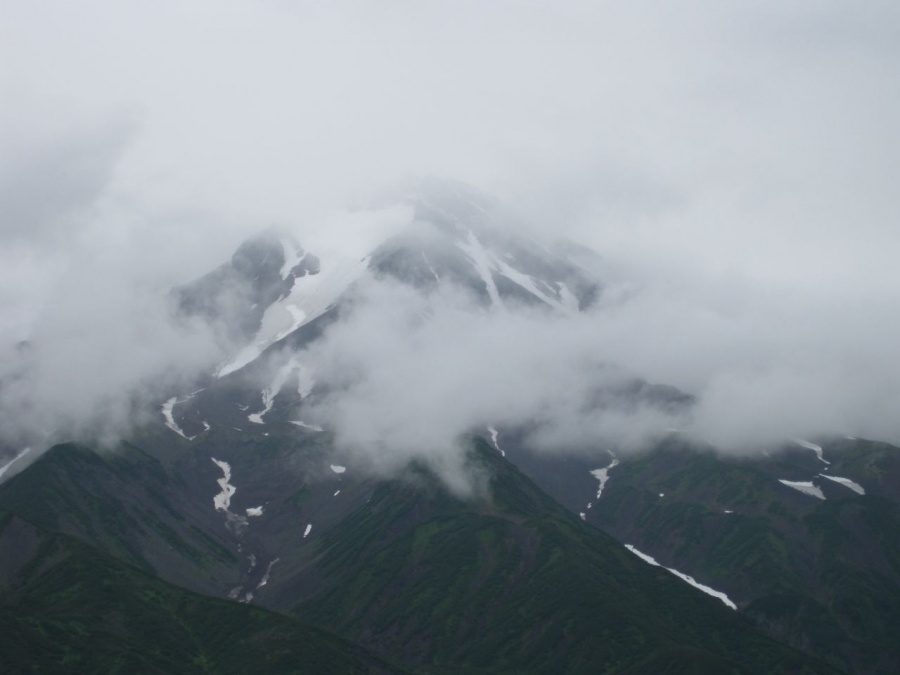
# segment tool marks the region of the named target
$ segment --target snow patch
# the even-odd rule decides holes
[[[262,390],[261,396],[264,408],[261,412],[248,415],[248,419],[253,423],[264,424],[262,417],[272,410],[276,396],[282,389],[290,376],[296,369],[302,369],[302,366],[297,358],[293,357],[288,362],[281,366],[275,374],[269,386]]]
[[[830,464],[830,462],[824,459],[823,455],[823,451],[822,447],[811,442],[800,439],[794,439],[794,442],[798,445],[804,448],[814,451],[818,459],[825,464]]]
[[[639,551],[633,546],[629,544],[624,544],[627,549],[649,564],[654,566],[658,566],[668,571],[680,579],[709,595],[718,599],[733,610],[737,610],[737,606],[728,597],[725,593],[715,590],[710,587],[698,582],[691,576],[678,571],[674,569],[665,567],[659,564],[653,557]]]
[[[281,243],[283,254],[284,262],[280,271],[282,279],[286,280],[294,268],[305,258],[305,254],[300,250],[295,242],[287,238],[282,238]]]
[[[27,447],[22,450],[10,461],[0,468],[0,477],[2,477],[9,469],[12,465],[31,451],[31,447]]]
[[[334,494],[333,496],[335,497],[339,495],[341,491],[339,488]]]
[[[279,558],[274,558],[268,565],[263,577],[259,583],[256,588],[258,589],[268,584],[272,568],[279,560]]]
[[[613,458],[610,464],[606,467],[590,471],[591,475],[595,477],[599,482],[598,489],[596,495],[596,499],[599,499],[605,486],[609,479],[609,471],[611,470],[619,464],[619,459]]]
[[[176,397],[172,397],[162,404],[161,411],[164,417],[166,426],[179,435],[189,441],[193,439],[193,437],[188,437],[177,424],[174,419],[174,406],[178,403],[184,402],[190,398],[190,396],[180,401]]]
[[[302,538],[306,538],[310,533],[312,528],[312,524],[307,524]]]
[[[479,275],[485,283],[487,291],[491,301],[494,306],[503,306],[491,270],[491,258],[480,242],[470,229],[467,234],[467,239],[466,243],[460,242],[455,243],[469,258]]]
[[[212,462],[218,466],[223,471],[223,478],[216,480],[221,489],[220,493],[214,496],[214,504],[215,510],[228,512],[230,507],[230,501],[236,490],[235,486],[230,484],[231,472],[231,466],[226,462],[211,458]]]
[[[298,426],[304,428],[317,432],[323,432],[323,428],[319,426],[306,423],[301,420],[291,420],[290,423]]]
[[[330,467],[331,471],[335,473],[336,474],[341,474],[345,473],[346,469],[346,467],[340,465],[336,465],[332,464]]]
[[[779,482],[785,485],[810,496],[812,496],[822,500],[826,499],[820,488],[816,486],[810,481],[805,482],[801,481],[791,481],[779,479]]]
[[[838,483],[856,492],[861,495],[865,495],[865,491],[863,487],[850,479],[842,477],[833,476],[831,475],[819,474],[820,476]]]
[[[223,478],[217,480],[221,489],[220,493],[214,496],[214,505],[216,510],[224,512],[226,517],[226,527],[232,528],[236,535],[240,536],[243,530],[248,524],[247,517],[230,511],[230,504],[232,496],[236,493],[236,487],[230,484],[231,474],[231,466],[226,462],[211,458],[211,460],[223,471]]]
[[[246,513],[248,517],[258,517],[263,515],[263,506],[256,507],[251,507],[246,509]]]
[[[491,441],[494,446],[496,450],[500,452],[501,456],[505,457],[505,451],[501,449],[498,443],[498,437],[499,433],[497,429],[491,426],[490,425],[487,429],[491,437]]]
[[[539,288],[534,277],[525,274],[514,268],[504,261],[492,256],[494,262],[500,274],[506,277],[518,285],[550,306],[565,312],[572,312],[571,300],[567,299],[553,297]],[[578,310],[576,298],[574,310]]]
[[[368,265],[368,257],[361,259],[333,259],[327,262],[323,261],[319,272],[295,278],[291,291],[283,298],[270,305],[264,313],[259,330],[251,343],[237,352],[232,359],[221,366],[215,374],[219,378],[236,371],[253,361],[268,347],[324,313],[351,284],[364,275]]]

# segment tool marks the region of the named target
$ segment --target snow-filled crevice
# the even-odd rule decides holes
[[[805,440],[799,439],[795,439],[794,442],[798,445],[802,447],[813,451],[821,462],[829,466],[830,462],[824,459],[822,447],[818,445]]]
[[[499,445],[498,441],[499,433],[497,429],[490,425],[487,429],[491,437],[491,441],[495,449],[504,457],[507,456],[505,452]]]
[[[733,610],[737,610],[736,604],[730,600],[726,594],[696,581],[693,577],[671,568],[665,567],[660,564],[651,556],[639,551],[632,545],[626,543],[625,547],[637,556],[649,564],[660,567],[668,571],[680,579],[701,591],[720,600],[724,604]]]
[[[456,242],[456,244],[467,256],[483,281],[492,304],[495,306],[502,306],[502,304],[496,284],[494,280],[491,268],[491,257],[473,232],[467,231],[467,242]]]
[[[819,474],[822,477],[842,485],[855,492],[861,495],[865,495],[865,490],[861,485],[850,479],[831,475]]]
[[[27,447],[17,453],[15,457],[0,468],[0,478],[17,462],[31,451],[31,447]]]
[[[820,488],[814,485],[812,481],[788,481],[790,480],[779,479],[779,482],[789,487],[802,493],[822,500],[827,499]]]

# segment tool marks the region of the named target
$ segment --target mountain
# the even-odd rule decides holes
[[[473,458],[492,476],[489,490],[473,500],[454,497],[425,469],[412,467],[408,476],[389,482],[353,478],[350,470],[291,489],[256,480],[288,465],[260,442],[228,443],[220,437],[217,446],[227,459],[236,488],[229,503],[214,507],[221,485],[209,474],[204,491],[184,487],[205,471],[208,448],[186,449],[168,472],[136,449],[121,448],[105,456],[78,445],[58,446],[0,489],[0,508],[14,545],[3,549],[18,559],[7,565],[6,587],[21,596],[4,596],[18,623],[43,626],[102,626],[102,630],[83,629],[98,646],[97,658],[119,659],[107,626],[115,607],[137,625],[149,626],[185,606],[188,615],[171,622],[173,634],[119,635],[151,667],[166,669],[154,659],[160,643],[182,644],[191,633],[198,640],[170,653],[173,660],[207,658],[212,663],[253,664],[267,646],[308,625],[319,626],[361,646],[342,651],[354,668],[381,668],[389,660],[419,672],[557,672],[562,662],[569,672],[781,672],[814,673],[838,672],[755,632],[746,620],[656,568],[647,566],[603,533],[570,515],[482,441],[473,440]],[[195,596],[163,583],[155,575],[217,597],[239,599],[231,619]],[[235,626],[243,638],[231,648],[250,642],[258,647],[233,658],[219,646],[228,639],[227,626]],[[245,488],[238,475],[247,481],[245,504],[262,497],[261,516],[243,518],[235,499]],[[252,614],[267,639],[254,642],[249,603],[280,612]],[[322,660],[339,640],[320,632]],[[294,459],[306,465],[305,443],[295,438]],[[187,503],[171,514],[166,505],[175,494]],[[75,638],[60,641],[81,660]],[[119,481],[130,475],[135,479],[131,490],[122,490]],[[160,519],[182,517],[168,528]],[[223,573],[231,560],[232,577]]]
[[[545,243],[507,226],[510,215],[489,198],[456,183],[431,183],[402,198],[413,215],[409,226],[360,259],[318,258],[287,235],[270,230],[248,241],[224,265],[171,292],[175,313],[219,327],[230,353],[217,367],[155,402],[155,412],[110,449],[87,437],[54,445],[28,467],[16,462],[0,468],[0,518],[11,534],[5,542],[50,541],[66,555],[11,554],[20,544],[6,544],[2,603],[11,632],[39,648],[49,629],[69,651],[40,665],[50,673],[67,657],[102,671],[119,662],[176,672],[157,656],[161,645],[173,642],[181,656],[212,672],[256,672],[250,663],[270,652],[272,672],[289,672],[300,659],[284,650],[285,642],[304,640],[319,650],[302,658],[334,665],[332,672],[454,672],[767,673],[894,672],[900,662],[890,636],[898,616],[897,475],[895,447],[854,440],[791,443],[769,456],[730,458],[673,431],[641,454],[620,454],[600,440],[549,452],[532,448],[533,423],[470,428],[460,441],[473,482],[471,495],[454,494],[425,459],[388,475],[371,471],[336,443],[335,430],[316,426],[306,411],[329,403],[334,383],[316,381],[308,350],[366,302],[365,286],[374,278],[440,301],[443,287],[461,288],[484,314],[525,312],[552,320],[598,309],[606,291],[601,257],[576,245]],[[584,404],[589,411],[650,409],[673,417],[691,410],[693,395],[624,373],[597,384]],[[127,632],[113,645],[106,608],[120,595],[138,618],[146,609],[148,625],[169,613],[173,631]],[[49,613],[62,590],[42,591],[41,572],[58,568],[75,590],[65,615]],[[82,558],[116,579],[100,603],[86,600],[95,591]],[[79,626],[96,626],[97,661],[78,651]],[[220,637],[209,635],[209,621],[224,606],[230,617]],[[239,656],[231,646],[254,643]],[[228,632],[245,622],[247,633]]]
[[[768,634],[811,653],[826,655],[836,665],[857,672],[894,673],[900,660],[892,629],[900,620],[900,504],[897,487],[900,476],[900,451],[890,445],[852,439],[832,439],[802,446],[793,443],[765,458],[731,459],[695,449],[673,438],[645,457],[623,461],[611,471],[602,496],[589,511],[589,521],[674,568],[687,571],[725,593]]]
[[[586,308],[596,301],[601,291],[601,283],[560,244],[553,249],[519,233],[514,235],[501,225],[503,213],[495,203],[477,191],[454,183],[432,183],[410,200],[414,210],[415,226],[379,246],[371,256],[370,268],[377,276],[389,276],[420,289],[431,289],[445,282],[470,290],[484,305],[495,306],[522,304],[532,306],[546,306],[562,311],[575,312]]]
[[[48,532],[14,515],[0,516],[0,633],[2,637],[4,672],[14,673],[132,672],[151,673],[396,673],[404,672],[362,649],[314,627],[271,612],[191,593],[162,581],[70,536]]]

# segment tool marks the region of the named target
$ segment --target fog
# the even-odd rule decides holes
[[[629,448],[674,425],[731,452],[753,451],[786,438],[835,433],[899,440],[900,374],[895,345],[900,344],[897,214],[900,14],[894,3],[874,1],[853,9],[839,2],[556,2],[212,3],[7,3],[0,10],[0,328],[6,375],[19,367],[12,344],[28,339],[34,364],[25,389],[5,387],[0,404],[6,427],[125,429],[142,402],[176,381],[207,371],[228,351],[215,327],[172,319],[164,294],[225,261],[244,238],[272,224],[290,230],[314,252],[365,252],[408,217],[383,196],[421,176],[452,177],[494,195],[539,237],[570,236],[604,256],[607,292],[597,312],[556,322],[514,311],[486,315],[451,293],[443,305],[379,285],[369,288],[373,307],[337,326],[312,354],[321,376],[343,382],[346,393],[317,414],[335,426],[346,449],[371,446],[391,467],[424,446],[442,448],[452,475],[459,433],[488,424],[511,424],[543,415],[541,446],[576,446],[598,436]],[[689,417],[674,419],[645,410],[585,416],[584,401],[593,386],[626,374],[677,387],[699,398]],[[431,319],[399,331],[421,315]]]

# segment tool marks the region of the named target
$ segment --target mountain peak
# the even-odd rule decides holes
[[[546,245],[534,239],[513,215],[501,208],[498,202],[472,187],[456,182],[431,179],[420,184],[405,200],[414,208],[414,226],[382,244],[372,255],[371,269],[378,275],[391,277],[426,290],[451,282],[470,291],[485,306],[527,305],[548,307],[566,312],[578,311],[592,305],[600,290],[600,281],[563,247]]]

